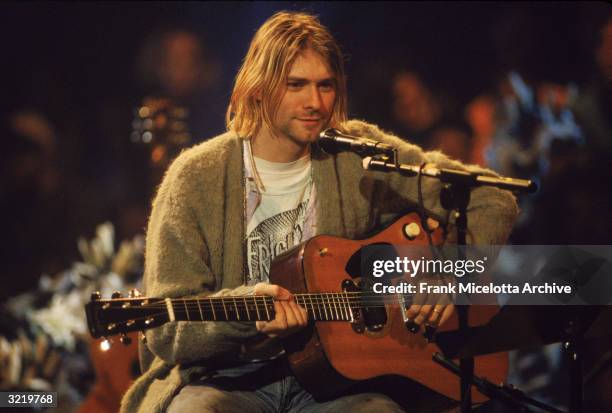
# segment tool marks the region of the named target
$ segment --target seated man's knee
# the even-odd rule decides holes
[[[382,394],[374,393],[364,393],[353,396],[349,396],[351,399],[345,407],[346,411],[350,411],[352,413],[404,413],[404,410],[395,402],[390,398]]]
[[[174,398],[167,410],[167,413],[173,413],[196,412],[201,413],[232,412],[239,412],[244,411],[241,407],[240,402],[226,392],[209,386],[185,386]]]

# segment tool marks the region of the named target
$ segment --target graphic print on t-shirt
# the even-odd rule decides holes
[[[297,208],[285,211],[264,220],[257,225],[249,234],[247,238],[247,258],[249,270],[248,279],[248,284],[253,285],[259,282],[269,282],[269,273],[272,260],[278,255],[299,243],[302,238],[304,219],[307,206],[307,200],[299,204]]]

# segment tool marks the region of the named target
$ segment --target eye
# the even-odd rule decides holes
[[[335,86],[333,82],[323,82],[318,85],[320,91],[325,92],[331,92],[335,90]]]
[[[287,84],[287,88],[290,90],[298,90],[303,86],[303,82],[295,81],[289,81]]]

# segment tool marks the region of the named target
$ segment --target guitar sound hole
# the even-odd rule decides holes
[[[351,278],[359,278],[372,277],[373,262],[378,260],[395,261],[398,256],[397,250],[395,248],[392,244],[380,242],[382,243],[373,243],[360,248],[349,258],[345,267],[345,272],[351,276]],[[398,272],[396,273],[387,273],[385,277],[392,278],[404,275]]]

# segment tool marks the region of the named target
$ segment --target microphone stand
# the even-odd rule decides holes
[[[363,165],[364,169],[388,172],[397,172],[404,176],[411,177],[420,175],[438,179],[444,184],[440,195],[441,205],[449,211],[455,210],[454,214],[456,225],[458,259],[465,259],[465,251],[467,228],[467,206],[469,205],[471,189],[478,186],[490,186],[515,191],[534,192],[538,187],[533,181],[503,177],[494,177],[458,170],[416,166],[399,163],[396,148],[391,157],[370,158],[364,158]],[[474,375],[474,357],[461,358],[459,363],[460,377],[461,413],[470,413],[472,404],[471,395],[471,387]],[[465,331],[469,326],[469,318],[468,305],[456,305],[460,331]]]

